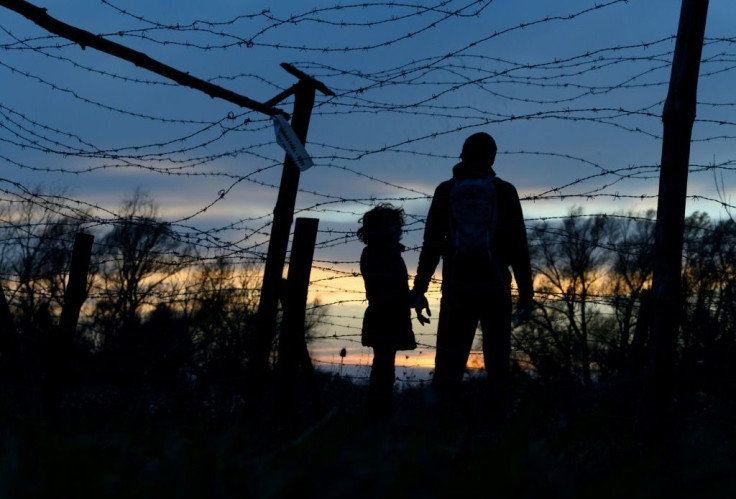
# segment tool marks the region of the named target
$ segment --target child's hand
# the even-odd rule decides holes
[[[415,310],[417,315],[417,319],[421,325],[427,324],[431,321],[429,318],[423,315],[422,311],[426,309],[427,315],[431,317],[431,311],[428,305],[428,301],[423,293],[419,293],[413,292],[413,306]]]

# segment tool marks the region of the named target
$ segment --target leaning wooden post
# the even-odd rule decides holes
[[[271,349],[276,330],[276,324],[283,272],[300,176],[300,170],[288,154],[285,158],[277,201],[273,214],[273,220],[267,254],[258,311],[258,326],[250,361],[253,373],[257,376],[261,376],[268,372]],[[283,68],[299,78],[299,82],[270,100],[265,104],[273,105],[292,94],[295,96],[291,126],[301,144],[305,144],[316,92],[318,90],[327,95],[335,95],[325,85],[287,64],[282,64]]]
[[[44,29],[52,33],[78,44],[84,49],[90,47],[132,63],[137,66],[174,81],[181,85],[201,91],[213,98],[217,97],[227,101],[271,116],[282,113],[282,111],[231,91],[199,78],[192,76],[190,73],[178,70],[152,58],[147,55],[97,35],[62,22],[48,15],[46,8],[39,7],[22,0],[0,0],[0,6],[15,11]]]
[[[65,356],[72,352],[74,337],[82,305],[87,297],[87,279],[94,237],[85,233],[78,233],[75,238],[69,273],[69,277],[65,293],[65,298],[59,324],[59,338],[61,349]]]
[[[697,86],[708,7],[708,0],[683,0],[673,61],[669,89],[663,112],[663,138],[653,267],[651,340],[644,401],[646,405],[644,417],[651,429],[662,428],[661,419],[665,417],[672,394],[675,357],[681,319],[682,285],[681,281],[685,210],[687,195],[687,183],[692,129],[696,112]]]
[[[281,332],[279,338],[279,350],[278,365],[283,374],[288,378],[296,375],[300,368],[309,376],[313,373],[313,369],[307,348],[305,336],[305,326],[307,297],[319,220],[314,218],[297,218],[296,222],[288,271],[286,294],[284,301],[284,311]]]

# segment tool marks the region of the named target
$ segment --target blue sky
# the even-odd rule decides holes
[[[499,145],[497,174],[518,186],[527,219],[563,215],[572,205],[582,205],[587,213],[607,213],[656,207],[657,166],[661,151],[661,109],[666,93],[680,3],[674,0],[631,0],[627,2],[521,0],[367,3],[366,7],[338,0],[314,2],[76,1],[37,1],[51,16],[144,52],[161,61],[262,102],[295,82],[278,64],[285,61],[320,79],[338,95],[332,98],[318,96],[306,145],[317,165],[302,175],[297,204],[301,215],[320,217],[321,242],[355,231],[358,217],[376,200],[390,200],[403,205],[415,221],[404,240],[410,248],[420,245],[421,225],[434,187],[449,176],[465,136],[481,129],[494,134]],[[0,7],[0,82],[3,126],[0,130],[0,176],[6,199],[14,196],[14,184],[67,190],[69,199],[88,203],[104,218],[115,212],[123,197],[141,186],[157,200],[164,218],[208,232],[234,224],[234,228],[217,232],[225,240],[247,239],[236,248],[245,258],[261,251],[267,230],[257,233],[273,209],[283,156],[267,118],[185,88],[179,88],[124,61],[53,38],[16,13]],[[716,198],[713,165],[729,193],[736,187],[734,107],[736,4],[727,0],[711,0],[699,93],[698,119],[694,131],[689,194]],[[360,245],[348,237],[344,244],[322,244],[315,256],[322,266],[349,272],[356,270]],[[315,284],[313,292],[324,301],[360,296],[339,291],[360,286],[360,280],[343,278]],[[688,205],[720,217],[725,214],[718,202],[700,201]],[[415,266],[416,250],[405,254],[411,272]],[[361,304],[341,307],[354,314]],[[291,112],[291,100],[281,106]]]

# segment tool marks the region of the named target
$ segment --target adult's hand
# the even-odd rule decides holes
[[[421,325],[428,324],[431,320],[426,316],[423,313],[426,309],[427,315],[431,317],[431,311],[429,308],[428,301],[425,295],[423,293],[413,292],[413,306],[417,315],[417,319]]]

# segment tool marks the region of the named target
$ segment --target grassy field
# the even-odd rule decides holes
[[[65,391],[57,418],[43,417],[36,395],[4,386],[0,463],[0,497],[137,497],[277,498],[292,497],[457,497],[471,493],[491,497],[735,497],[736,475],[731,471],[736,458],[736,397],[725,391],[683,393],[677,400],[658,445],[647,445],[631,401],[631,387],[610,385],[587,389],[567,384],[547,385],[522,377],[516,379],[504,397],[491,393],[482,379],[468,381],[451,406],[438,405],[425,386],[398,392],[392,416],[379,420],[364,410],[364,388],[330,376],[319,376],[313,397],[298,396],[285,402],[267,394],[255,398],[244,397],[234,387],[148,387],[74,386]]]

